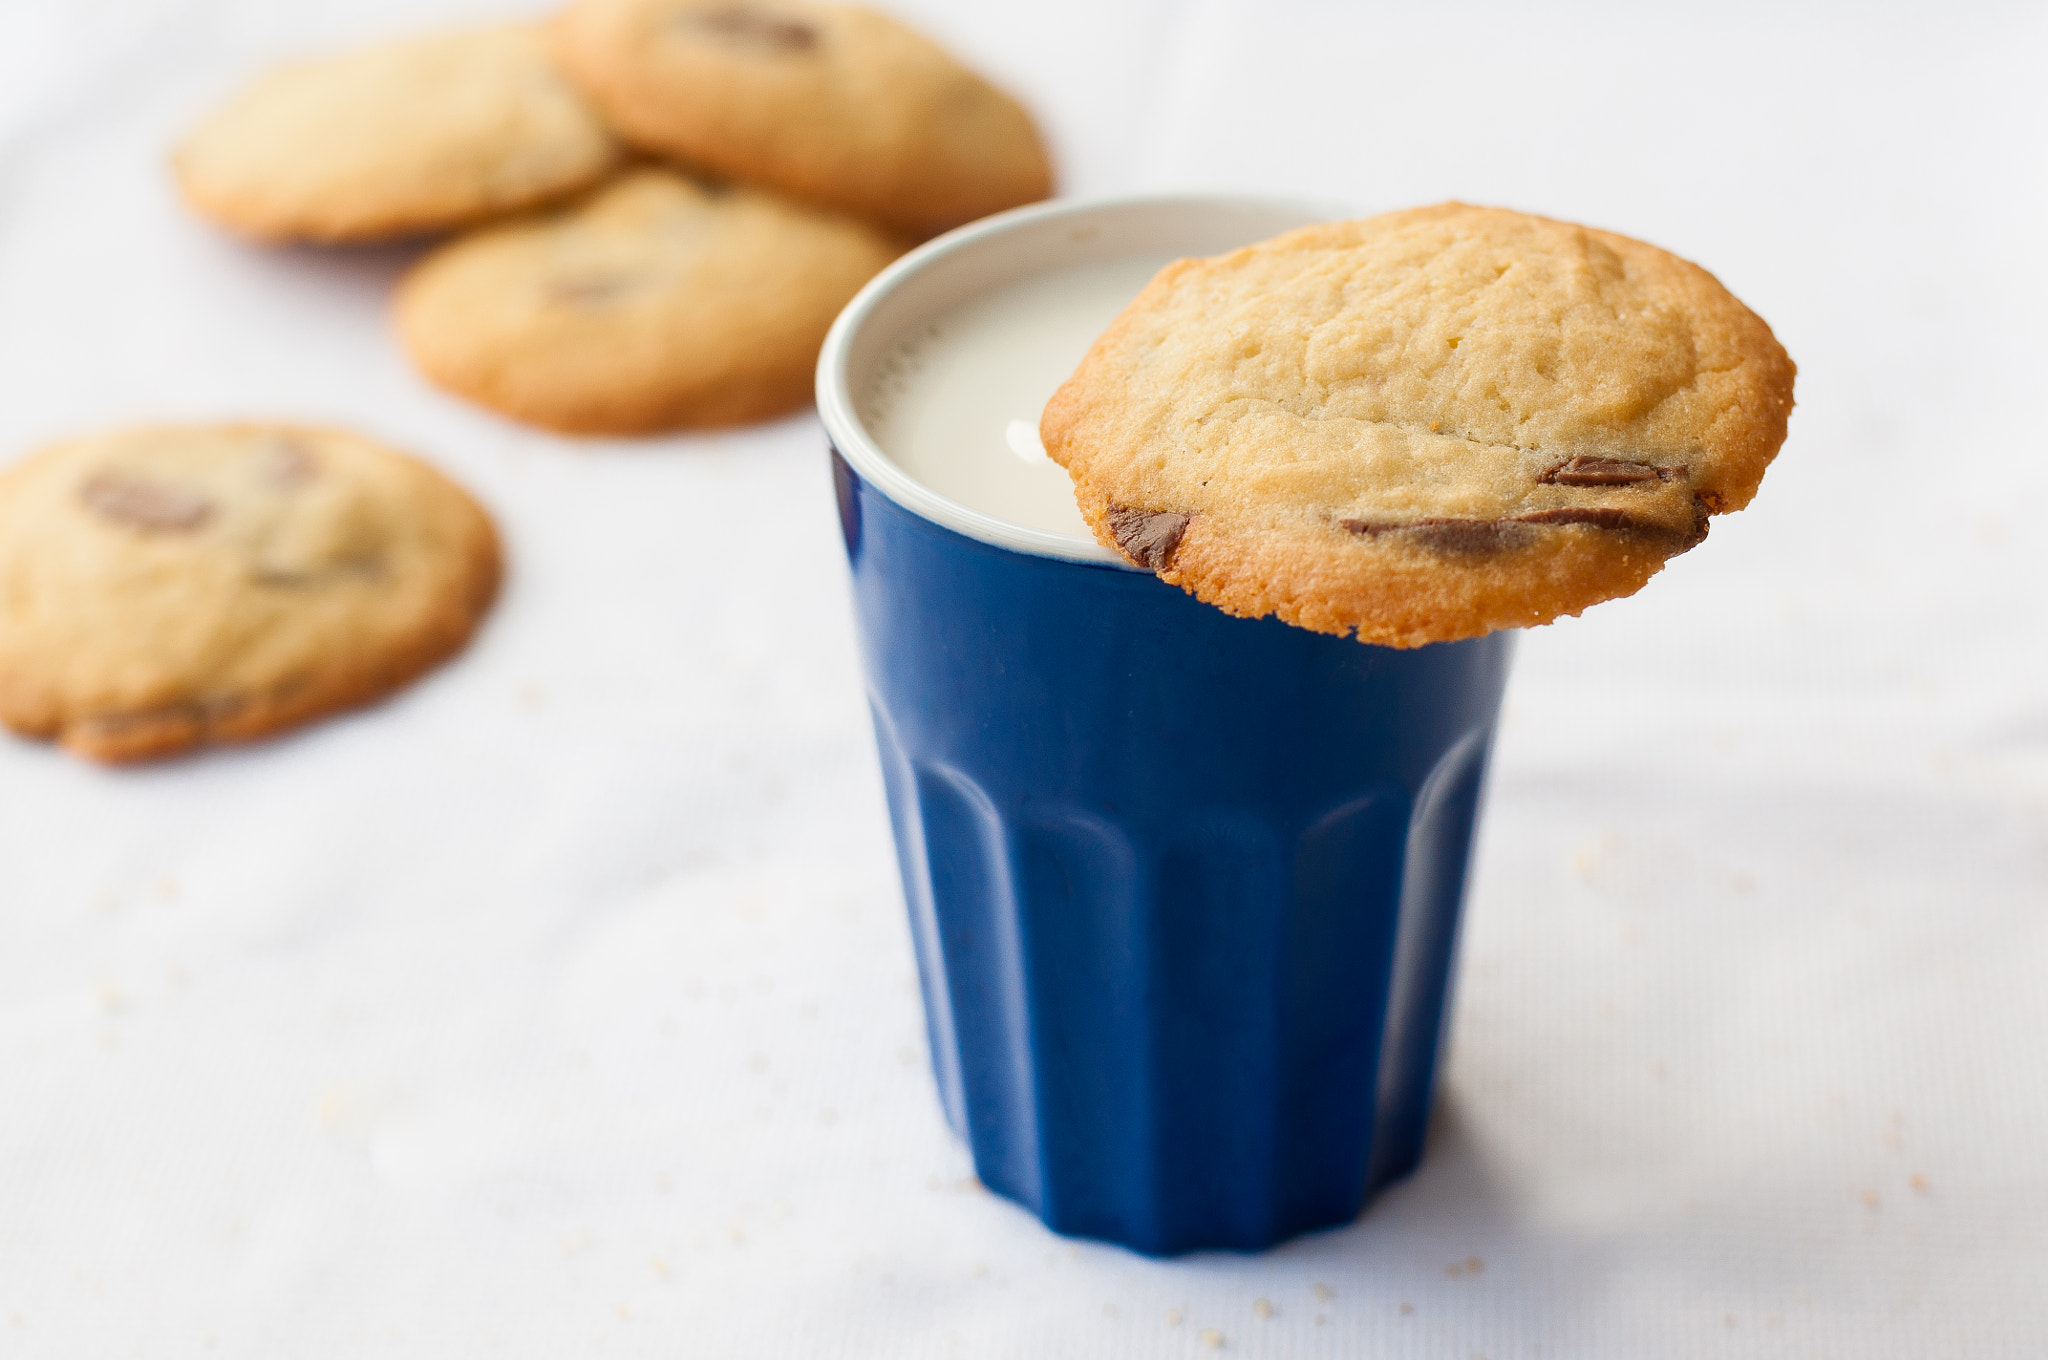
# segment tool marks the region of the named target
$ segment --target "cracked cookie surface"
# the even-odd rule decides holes
[[[173,166],[186,199],[204,215],[244,235],[267,241],[352,242],[443,230],[559,198],[595,182],[618,164],[623,150],[554,65],[538,27],[510,25],[425,35],[334,56],[290,63],[259,79],[198,127],[175,152]]]
[[[347,432],[279,425],[144,427],[49,445],[0,472],[0,720],[14,730],[110,763],[164,756],[203,744],[253,739],[376,698],[461,649],[492,600],[501,574],[499,542],[489,518],[458,486],[422,463]]]
[[[1766,325],[1702,269],[1652,246],[1603,231],[1497,209],[1449,204],[1299,230],[1223,256],[1168,265],[1105,333],[1043,412],[1043,445],[1072,475],[1081,511],[1105,545],[1223,609],[1398,647],[1544,623],[1639,588],[1670,558],[1704,539],[1709,516],[1746,506],[1786,435],[1795,368]]]
[[[927,38],[887,16],[854,6],[805,3],[801,0],[576,0],[555,21],[552,32],[564,68],[624,138],[645,150],[923,236],[1049,195],[1053,183],[1046,151],[1028,112]]]
[[[705,427],[762,419],[796,410],[810,401],[818,351],[835,316],[860,287],[899,253],[896,243],[862,223],[750,189],[714,189],[667,170],[643,168],[559,212],[487,228],[442,247],[409,272],[398,289],[395,317],[403,344],[427,376],[442,387],[519,420],[570,433],[639,433],[686,426]]]

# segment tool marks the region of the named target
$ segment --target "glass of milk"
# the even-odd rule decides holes
[[[1204,1248],[1254,1249],[1354,1218],[1375,1190],[1416,1166],[1432,1099],[1477,808],[1510,653],[1509,634],[1401,651],[1221,613],[1102,548],[1081,520],[1066,473],[1046,458],[1036,433],[1042,407],[1101,331],[1167,260],[1222,252],[1342,212],[1312,204],[1236,198],[1180,197],[1040,205],[986,219],[927,243],[876,278],[840,316],[821,354],[817,402],[829,436],[865,671],[943,1107],[988,1187],[1028,1207],[1052,1228],[1160,1255]]]

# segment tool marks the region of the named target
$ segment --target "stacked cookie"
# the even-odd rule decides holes
[[[853,292],[912,241],[1047,194],[1052,183],[1044,148],[1027,112],[925,37],[870,10],[789,0],[579,0],[545,26],[503,26],[421,37],[277,69],[218,112],[180,146],[173,163],[187,199],[205,215],[256,240],[346,243],[466,230],[427,256],[400,284],[396,319],[402,342],[427,376],[442,387],[525,422],[570,433],[633,433],[761,420],[802,407],[825,330]]]
[[[396,307],[399,335],[428,378],[521,421],[572,433],[631,433],[762,420],[805,405],[818,348],[840,307],[910,241],[1050,192],[1046,155],[1027,113],[932,43],[890,19],[852,7],[724,0],[581,0],[549,26],[507,25],[413,38],[272,71],[215,114],[177,148],[173,166],[187,200],[204,215],[254,240],[339,245],[456,232],[403,279]],[[494,599],[501,570],[497,531],[465,492],[421,462],[346,432],[287,425],[144,427],[50,445],[0,473],[0,724],[104,761],[147,760],[215,742],[254,739],[383,695],[461,649]]]

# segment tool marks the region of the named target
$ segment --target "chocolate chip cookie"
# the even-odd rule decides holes
[[[561,197],[594,183],[618,164],[622,150],[555,67],[538,28],[507,26],[443,33],[394,42],[335,57],[292,63],[264,77],[201,125],[174,154],[174,169],[185,196],[201,213],[242,234],[267,241],[352,242],[447,229]]]
[[[501,572],[498,539],[488,516],[454,483],[412,458],[342,431],[285,426],[227,425],[142,428],[58,443],[0,471],[0,723],[101,761],[120,762],[164,756],[204,744],[254,739],[377,698],[460,649],[493,599]]]
[[[927,236],[986,214],[1043,198],[1051,192],[1051,173],[1043,144],[1026,110],[928,39],[890,18],[865,9],[788,0],[577,0],[554,21],[553,34],[562,64],[621,136],[648,152]]]
[[[1043,412],[1045,449],[1071,473],[1082,512],[1106,546],[1226,611],[1406,647],[1542,623],[1640,588],[1667,560],[1704,539],[1710,516],[1746,506],[1785,437],[1796,369],[1766,325],[1702,268],[1626,236],[1503,210],[1448,204],[1302,229],[1227,255],[1168,265],[1105,333]]]
[[[647,168],[627,175],[572,209],[482,230],[443,247],[420,263],[401,283],[395,308],[400,337],[417,364],[438,385],[516,419],[570,433],[638,433],[683,426],[706,427],[761,419],[799,409],[810,399],[817,353],[838,310],[899,251],[897,244],[864,224],[748,189],[707,187],[671,171]]]

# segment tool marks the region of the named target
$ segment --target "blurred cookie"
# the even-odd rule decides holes
[[[494,596],[501,571],[493,524],[460,488],[422,463],[345,432],[283,425],[144,427],[48,446],[0,473],[0,721],[24,735],[52,739],[95,760],[124,761],[163,756],[202,744],[253,739],[380,696],[461,648]]]
[[[1637,589],[1669,559],[1705,538],[1708,516],[1744,507],[1785,437],[1796,370],[1766,325],[1700,267],[1620,235],[1507,211],[1449,204],[1299,230],[1228,255],[1167,266],[1100,339],[1042,416],[1044,446],[1072,475],[1081,509],[1104,544],[1233,615],[1265,616],[1374,643],[1410,646],[1542,623]]]
[[[595,182],[617,164],[622,151],[576,92],[555,70],[539,29],[508,25],[416,37],[333,57],[291,63],[262,78],[201,125],[174,153],[174,169],[185,196],[201,213],[238,232],[261,240],[360,241],[452,228],[563,196]]]
[[[634,144],[724,176],[754,182],[923,237],[996,211],[1044,198],[1052,191],[1051,171],[1039,135],[1025,110],[922,35],[887,17],[861,8],[780,0],[576,0],[553,23],[554,46],[564,66],[621,136]]]
[[[898,251],[894,243],[862,224],[746,189],[712,190],[667,170],[645,169],[627,175],[572,209],[481,230],[436,250],[403,278],[396,301],[397,328],[408,352],[431,380],[450,391],[525,422],[574,433],[630,433],[746,422],[794,411],[810,400],[817,354],[836,313]]]

